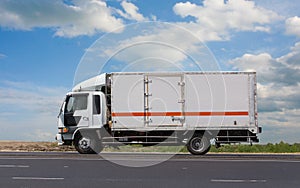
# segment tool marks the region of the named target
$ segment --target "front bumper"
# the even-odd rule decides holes
[[[55,138],[58,143],[59,146],[68,145],[72,145],[72,134],[62,134],[58,133]]]
[[[64,145],[63,138],[62,140],[62,135],[60,134],[56,134],[56,137],[55,138],[58,143],[59,147],[60,146]]]

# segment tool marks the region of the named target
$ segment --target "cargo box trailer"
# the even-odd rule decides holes
[[[218,146],[224,144],[245,142],[250,143],[259,141],[257,135],[261,130],[257,123],[256,72],[184,72],[162,73],[151,72],[131,73],[115,73],[105,73],[79,83],[68,93],[61,107],[58,119],[58,133],[55,137],[60,145],[74,145],[78,153],[99,153],[106,146],[126,144],[140,144],[144,146],[157,145],[185,145],[190,153],[200,155],[208,152],[213,142]]]

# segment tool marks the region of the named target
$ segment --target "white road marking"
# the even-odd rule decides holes
[[[31,166],[25,165],[0,165],[0,168],[28,168]]]
[[[64,180],[64,178],[56,177],[50,177],[52,178],[48,177],[12,177],[13,180]]]
[[[211,182],[224,183],[265,183],[268,181],[266,180],[260,180],[252,179],[248,180],[244,179],[245,180],[241,179],[211,179]]]
[[[295,160],[277,159],[200,159],[202,158],[196,159],[190,159],[186,158],[188,159],[170,159],[170,161],[188,161],[193,162],[197,161],[202,162],[244,162],[261,162],[266,163],[266,162],[283,163],[300,163],[300,160]]]

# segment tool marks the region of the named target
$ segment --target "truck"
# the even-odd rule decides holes
[[[243,142],[248,143],[259,142],[257,134],[262,132],[262,127],[258,126],[257,115],[257,85],[255,72],[113,72],[101,74],[81,82],[74,86],[71,92],[67,93],[60,110],[58,117],[58,132],[56,136],[59,145],[73,145],[80,154],[100,153],[103,148],[108,146],[117,147],[121,145],[139,144],[143,146],[161,145],[166,146],[183,145],[193,155],[205,155],[213,143],[218,147],[224,144],[239,143]]]

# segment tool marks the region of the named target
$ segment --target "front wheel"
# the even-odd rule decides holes
[[[101,152],[103,148],[101,141],[95,136],[92,135],[94,134],[83,133],[85,134],[78,134],[75,138],[74,142],[75,148],[80,154],[96,154]]]
[[[211,146],[210,141],[207,137],[200,135],[194,135],[190,140],[188,143],[187,148],[190,153],[196,155],[203,155],[207,153],[210,149]]]

